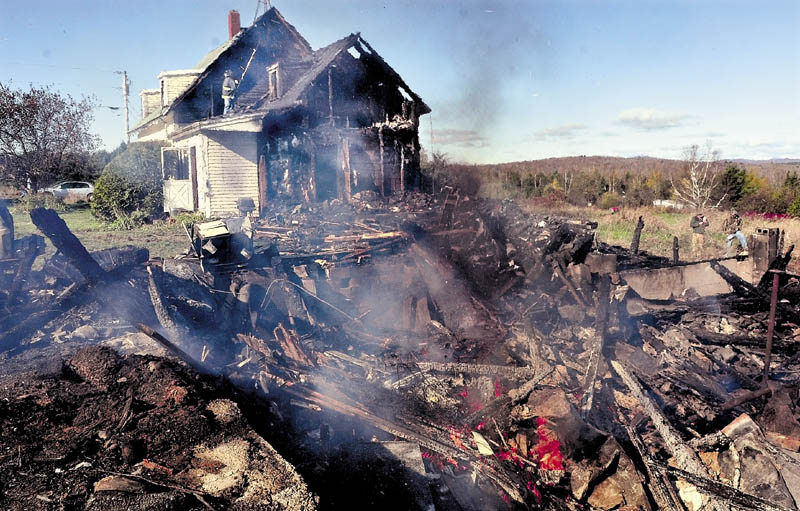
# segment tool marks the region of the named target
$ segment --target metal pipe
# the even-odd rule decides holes
[[[779,277],[778,273],[773,273],[773,281],[770,305],[770,309],[768,326],[764,373],[763,383],[765,386],[769,378],[771,355],[773,341],[777,301]]]

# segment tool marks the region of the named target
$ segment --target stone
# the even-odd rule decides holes
[[[784,389],[774,391],[772,396],[768,401],[760,418],[760,421],[763,426],[767,440],[774,444],[790,451],[797,452],[800,448],[800,424],[794,416],[791,395]]]
[[[617,460],[619,455],[619,447],[617,443],[613,438],[609,437],[604,444],[600,447],[599,451],[595,456],[591,456],[585,460],[571,468],[571,475],[570,482],[573,495],[579,501],[583,500],[591,484]]]
[[[688,511],[699,511],[708,502],[708,498],[699,492],[697,487],[682,480],[677,480],[676,485],[679,489],[678,494]]]
[[[89,325],[84,325],[79,327],[72,332],[72,338],[76,339],[91,340],[97,339],[99,335],[97,330],[93,326]]]
[[[94,485],[94,492],[103,492],[114,491],[130,493],[137,493],[144,492],[144,487],[142,483],[133,479],[123,476],[111,475],[97,481]]]
[[[715,351],[716,356],[724,362],[727,363],[731,363],[737,356],[736,352],[729,346],[725,346],[717,349]]]
[[[540,390],[536,390],[530,394],[527,403],[533,416],[538,417],[544,417],[551,420],[566,419],[577,415],[574,407],[567,398],[566,394],[560,388],[545,388]]]
[[[558,308],[558,312],[562,319],[573,322],[576,324],[582,323],[586,315],[585,311],[585,307],[578,305],[563,305]]]
[[[589,497],[588,502],[592,509],[609,510],[617,508],[623,504],[624,500],[621,489],[613,478],[609,478],[597,485],[592,493]]]
[[[731,439],[735,454],[730,449],[723,452],[720,456],[720,466],[723,474],[734,474],[737,466],[740,470],[738,489],[768,500],[774,503],[790,509],[795,509],[794,500],[777,466],[776,461],[768,451],[764,449],[766,439],[760,428],[749,415],[743,413],[721,431]]]

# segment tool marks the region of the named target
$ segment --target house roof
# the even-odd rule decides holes
[[[375,59],[388,74],[393,77],[411,98],[419,105],[422,113],[429,113],[430,109],[417,94],[413,92],[397,73],[372,48],[361,36],[360,33],[354,33],[314,52],[312,64],[297,80],[282,97],[274,101],[268,101],[268,95],[246,108],[239,111],[246,112],[251,112],[255,110],[268,111],[288,108],[297,104],[303,94],[333,62],[342,53],[354,47],[359,53],[367,54]],[[367,47],[369,51],[365,50],[363,46]]]
[[[309,52],[311,64],[278,100],[268,101],[268,93],[249,105],[243,105],[231,116],[250,115],[261,111],[265,116],[270,112],[294,107],[305,92],[333,62],[341,53],[353,48],[361,54],[373,58],[398,84],[419,107],[419,111],[423,114],[431,111],[427,104],[415,93],[409,87],[395,70],[361,37],[360,33],[351,34],[314,52],[308,43],[291,24],[286,21],[277,9],[272,7],[251,26],[244,29],[232,38],[210,52],[203,58],[195,69],[200,71],[198,75],[186,90],[168,105],[160,110],[152,113],[137,124],[131,131],[137,131],[167,113],[202,81],[208,73],[211,66],[218,60],[264,18],[270,15],[271,21],[283,24]],[[213,124],[213,118],[205,121]]]
[[[179,102],[203,80],[212,65],[230,49],[236,45],[249,31],[260,24],[263,20],[282,24],[311,55],[313,50],[307,40],[289,23],[285,19],[276,8],[272,6],[249,27],[246,27],[216,48],[207,53],[194,69],[181,71],[184,74],[197,73],[196,77],[188,87],[168,105],[144,118],[131,129],[132,132],[140,129],[159,117],[169,112],[173,106]],[[171,71],[166,71],[159,74],[160,76]]]

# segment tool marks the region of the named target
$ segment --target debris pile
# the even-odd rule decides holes
[[[792,249],[776,258],[762,286],[749,285],[717,261],[703,263],[728,289],[711,296],[689,286],[665,300],[644,298],[625,277],[647,283],[647,273],[683,268],[672,261],[597,243],[593,223],[524,213],[515,203],[471,200],[450,192],[439,198],[418,194],[383,201],[362,192],[350,202],[292,205],[275,201],[252,226],[248,220],[187,228],[194,242],[184,258],[143,263],[133,248],[123,269],[81,270],[92,265],[79,250],[61,249],[65,261],[47,263],[9,310],[32,312],[15,343],[0,334],[8,368],[40,345],[59,343],[58,331],[69,317],[86,317],[96,336],[63,335],[71,346],[102,343],[127,350],[158,347],[192,368],[149,355],[120,357],[103,347],[81,351],[52,377],[37,380],[25,391],[13,376],[4,391],[4,413],[21,432],[5,443],[3,479],[33,489],[45,499],[99,498],[97,485],[111,484],[112,493],[183,500],[196,507],[231,505],[277,476],[251,474],[224,489],[204,484],[197,471],[228,473],[208,456],[245,435],[251,452],[272,445],[294,468],[285,468],[301,507],[314,505],[305,483],[327,507],[378,506],[390,509],[796,509],[800,491],[800,424],[797,420],[800,317],[796,303],[779,301],[797,293],[798,279],[785,271]],[[51,447],[39,438],[57,438],[70,449],[51,462],[62,471],[34,484],[24,470]],[[223,425],[209,406],[221,400],[240,410],[256,431],[247,430],[242,421]],[[280,502],[280,484],[259,495],[279,509],[301,509]],[[160,434],[167,428],[175,435],[184,427],[194,432],[167,445]],[[39,403],[61,395],[55,415]],[[121,445],[137,440],[136,456],[124,455]],[[60,281],[51,275],[68,263],[81,275],[62,271]],[[155,420],[185,417],[174,429]],[[237,232],[247,236],[251,243],[230,245]],[[164,375],[147,373],[154,364]]]

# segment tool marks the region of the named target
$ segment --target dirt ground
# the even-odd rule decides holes
[[[48,374],[22,374],[3,378],[0,384],[0,427],[4,437],[0,460],[0,509],[51,509],[80,510],[157,509],[170,510],[221,509],[315,509],[315,501],[293,469],[252,430],[234,402],[224,398],[217,381],[205,378],[177,363],[160,357],[134,355],[122,357],[108,347],[84,348]]]

